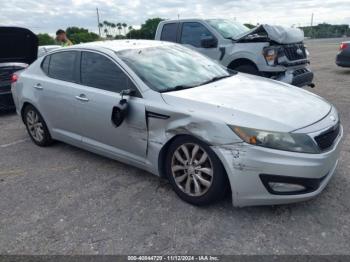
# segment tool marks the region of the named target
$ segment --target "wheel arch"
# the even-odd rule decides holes
[[[198,140],[203,143],[210,147],[211,145],[205,141],[192,134],[188,134],[184,133],[183,134],[179,134],[175,135],[168,140],[163,146],[159,152],[158,159],[158,166],[159,176],[165,178],[166,178],[165,169],[166,171],[165,162],[167,154],[167,153],[171,144],[177,139],[181,137],[189,137],[195,140]],[[216,150],[212,150],[216,156],[219,160],[223,167],[227,181],[229,182],[229,187],[232,191],[231,186],[230,179],[227,172],[226,167],[223,162],[221,158],[215,151]]]
[[[22,106],[20,111],[21,115],[21,120],[22,118],[23,123],[25,123],[24,115],[24,111],[27,106],[31,106],[35,108],[37,111],[37,108],[31,103],[27,101],[25,101]]]
[[[251,60],[247,58],[240,58],[233,60],[229,63],[228,68],[233,69],[240,65],[250,65],[254,67],[259,71],[259,69],[256,64],[256,63]]]

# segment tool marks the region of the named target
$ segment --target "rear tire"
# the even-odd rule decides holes
[[[169,147],[166,157],[166,174],[174,190],[181,199],[191,204],[199,206],[208,205],[222,199],[225,195],[229,187],[229,183],[226,174],[225,170],[221,162],[212,149],[207,145],[201,141],[190,136],[182,136],[175,139]]]
[[[30,105],[27,105],[24,110],[23,112],[23,116],[24,122],[26,126],[27,131],[30,137],[35,144],[39,146],[44,147],[51,145],[53,141],[50,134],[46,124],[43,118],[36,108]]]

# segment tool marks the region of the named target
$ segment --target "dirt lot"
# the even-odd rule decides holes
[[[177,197],[165,180],[134,168],[61,143],[45,149],[35,146],[28,138],[23,125],[15,114],[1,114],[0,122],[0,254],[161,254],[201,254],[205,253],[218,254],[350,254],[350,136],[345,137],[342,149],[340,164],[337,173],[322,195],[309,202],[279,207],[267,207],[233,208],[229,199],[210,207],[202,208],[194,207],[183,202]],[[340,39],[336,40],[317,40],[306,42],[311,53],[312,67],[316,74],[316,88],[311,91],[321,95],[336,105],[340,112],[347,136],[350,128],[350,69],[342,69],[333,64]]]

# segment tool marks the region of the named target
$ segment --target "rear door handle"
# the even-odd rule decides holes
[[[36,83],[38,84],[34,85],[34,88],[41,90],[43,89],[42,85],[40,83]]]
[[[81,94],[79,96],[75,96],[76,99],[82,101],[86,102],[90,100],[85,96],[87,95]]]

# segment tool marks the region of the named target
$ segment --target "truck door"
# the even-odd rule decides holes
[[[216,37],[202,24],[198,22],[183,22],[182,25],[179,41],[182,44],[203,54],[215,60],[220,60],[221,53],[218,47],[218,41]]]

